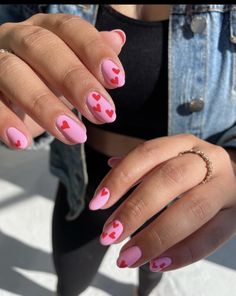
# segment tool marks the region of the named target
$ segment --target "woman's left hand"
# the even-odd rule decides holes
[[[149,261],[151,270],[155,271],[176,269],[192,263],[207,256],[232,237],[236,232],[236,181],[233,164],[226,150],[219,146],[214,145],[188,134],[182,134],[155,139],[145,142],[133,150],[112,168],[102,181],[97,190],[89,206],[91,210],[110,208],[115,203],[135,185],[139,184],[109,218],[104,226],[100,241],[104,245],[121,242],[136,231],[151,218],[156,218],[130,239],[122,248],[116,264],[120,267],[137,267]],[[164,208],[169,205],[158,217],[153,217]],[[203,183],[207,175],[212,175],[208,182]],[[188,150],[201,151],[201,156]],[[182,151],[189,151],[186,153],[179,155]]]

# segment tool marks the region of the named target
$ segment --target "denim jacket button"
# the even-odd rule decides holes
[[[200,16],[197,16],[193,18],[190,25],[191,29],[193,33],[201,33],[205,30],[206,26],[206,20],[205,18]]]
[[[188,108],[190,112],[198,112],[202,110],[203,110],[204,106],[204,102],[203,98],[197,98],[192,100],[191,100],[188,105]]]

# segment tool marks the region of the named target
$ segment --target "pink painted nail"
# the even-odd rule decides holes
[[[95,210],[99,209],[103,206],[105,205],[108,200],[110,196],[110,191],[105,187],[103,188],[102,188],[90,202],[89,205],[89,209],[91,210]]]
[[[68,140],[74,143],[83,143],[87,140],[86,131],[85,129],[69,117],[65,115],[60,115],[56,120],[56,125],[57,127]]]
[[[117,220],[115,220],[109,224],[104,230],[100,237],[100,243],[103,245],[109,245],[113,243],[119,238],[123,231],[123,226],[121,222]]]
[[[90,92],[87,99],[87,104],[90,110],[94,115],[94,116],[100,120],[104,121],[108,123],[113,122],[116,118],[116,114],[114,109],[110,104],[107,99],[105,99],[102,95],[97,92]]]
[[[126,39],[126,35],[124,31],[119,29],[114,29],[116,30],[112,30],[111,32],[115,32],[115,33],[119,34],[120,38],[121,37],[123,45],[124,43],[125,45]]]
[[[109,158],[107,162],[110,167],[112,168],[113,167],[120,162],[123,157],[119,156],[114,156],[110,158]]]
[[[150,263],[149,267],[152,272],[156,272],[161,271],[167,267],[171,265],[172,261],[171,258],[167,257],[163,257],[161,258],[157,258],[153,260],[150,261]]]
[[[112,86],[119,87],[123,86],[125,83],[125,77],[123,73],[121,71],[111,60],[104,60],[102,64],[102,72],[104,76],[108,83],[112,85]]]
[[[13,127],[11,127],[6,130],[6,132],[7,136],[10,142],[15,148],[20,149],[24,149],[28,146],[28,142],[26,136],[21,132],[17,129]]]
[[[139,247],[135,246],[131,247],[122,252],[117,260],[117,266],[121,268],[123,268],[128,267],[132,265],[140,259],[142,255],[142,253]]]

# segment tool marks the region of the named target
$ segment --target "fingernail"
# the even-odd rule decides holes
[[[105,205],[108,200],[110,196],[110,191],[105,187],[103,188],[102,188],[90,202],[89,205],[89,209],[91,210],[95,210],[99,209],[103,206]]]
[[[76,144],[77,143],[83,143],[85,142],[87,138],[86,134],[86,130],[81,126],[69,117],[65,115],[60,115],[56,120],[56,125],[57,127],[68,140]]]
[[[17,129],[13,127],[11,127],[6,130],[6,132],[7,136],[12,146],[13,145],[15,148],[20,149],[25,149],[28,145],[28,141],[25,135]]]
[[[87,104],[90,110],[97,119],[100,120],[104,121],[108,123],[113,122],[116,118],[116,114],[114,109],[108,101],[108,100],[103,97],[102,95],[97,92],[92,92],[88,94],[87,100]]]
[[[161,271],[165,268],[171,265],[172,261],[171,258],[167,257],[163,257],[161,258],[157,258],[150,261],[149,266],[149,267],[152,272],[156,272]]]
[[[102,72],[104,77],[107,82],[113,86],[120,87],[124,85],[125,83],[125,77],[124,75],[118,67],[110,60],[104,60],[102,64]]]
[[[140,259],[142,255],[142,253],[139,247],[135,246],[131,247],[122,252],[117,260],[117,266],[121,268],[123,268],[128,267],[132,265]]]
[[[111,32],[115,32],[115,33],[119,34],[119,35],[121,38],[123,44],[121,45],[125,44],[126,40],[126,35],[124,31],[119,29],[114,29],[116,30],[112,30]]]
[[[109,245],[113,243],[119,238],[123,231],[123,226],[121,222],[117,220],[115,220],[109,224],[104,230],[100,237],[100,243],[103,245]]]
[[[121,156],[114,156],[110,158],[109,157],[107,164],[108,162],[108,165],[112,168],[113,167],[118,163],[119,163],[122,158]]]

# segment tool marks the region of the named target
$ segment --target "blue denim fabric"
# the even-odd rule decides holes
[[[168,134],[189,133],[216,144],[226,147],[236,147],[236,5],[204,5],[173,5],[169,25],[168,63],[169,67],[169,99]],[[83,145],[68,146],[55,139],[51,145],[51,154],[50,161],[52,173],[59,177],[68,189],[68,200],[71,210],[67,217],[68,221],[78,216],[84,206],[84,197],[87,181],[87,176]],[[48,5],[46,9],[47,13],[66,13],[78,15],[94,25],[96,18],[98,5]],[[20,21],[41,10],[42,6],[34,5],[0,5],[0,22],[13,21]],[[204,108],[198,112],[189,112],[186,106],[194,100],[200,98],[204,101]],[[204,19],[206,26],[201,32],[197,32],[192,29],[191,25],[196,17]]]

